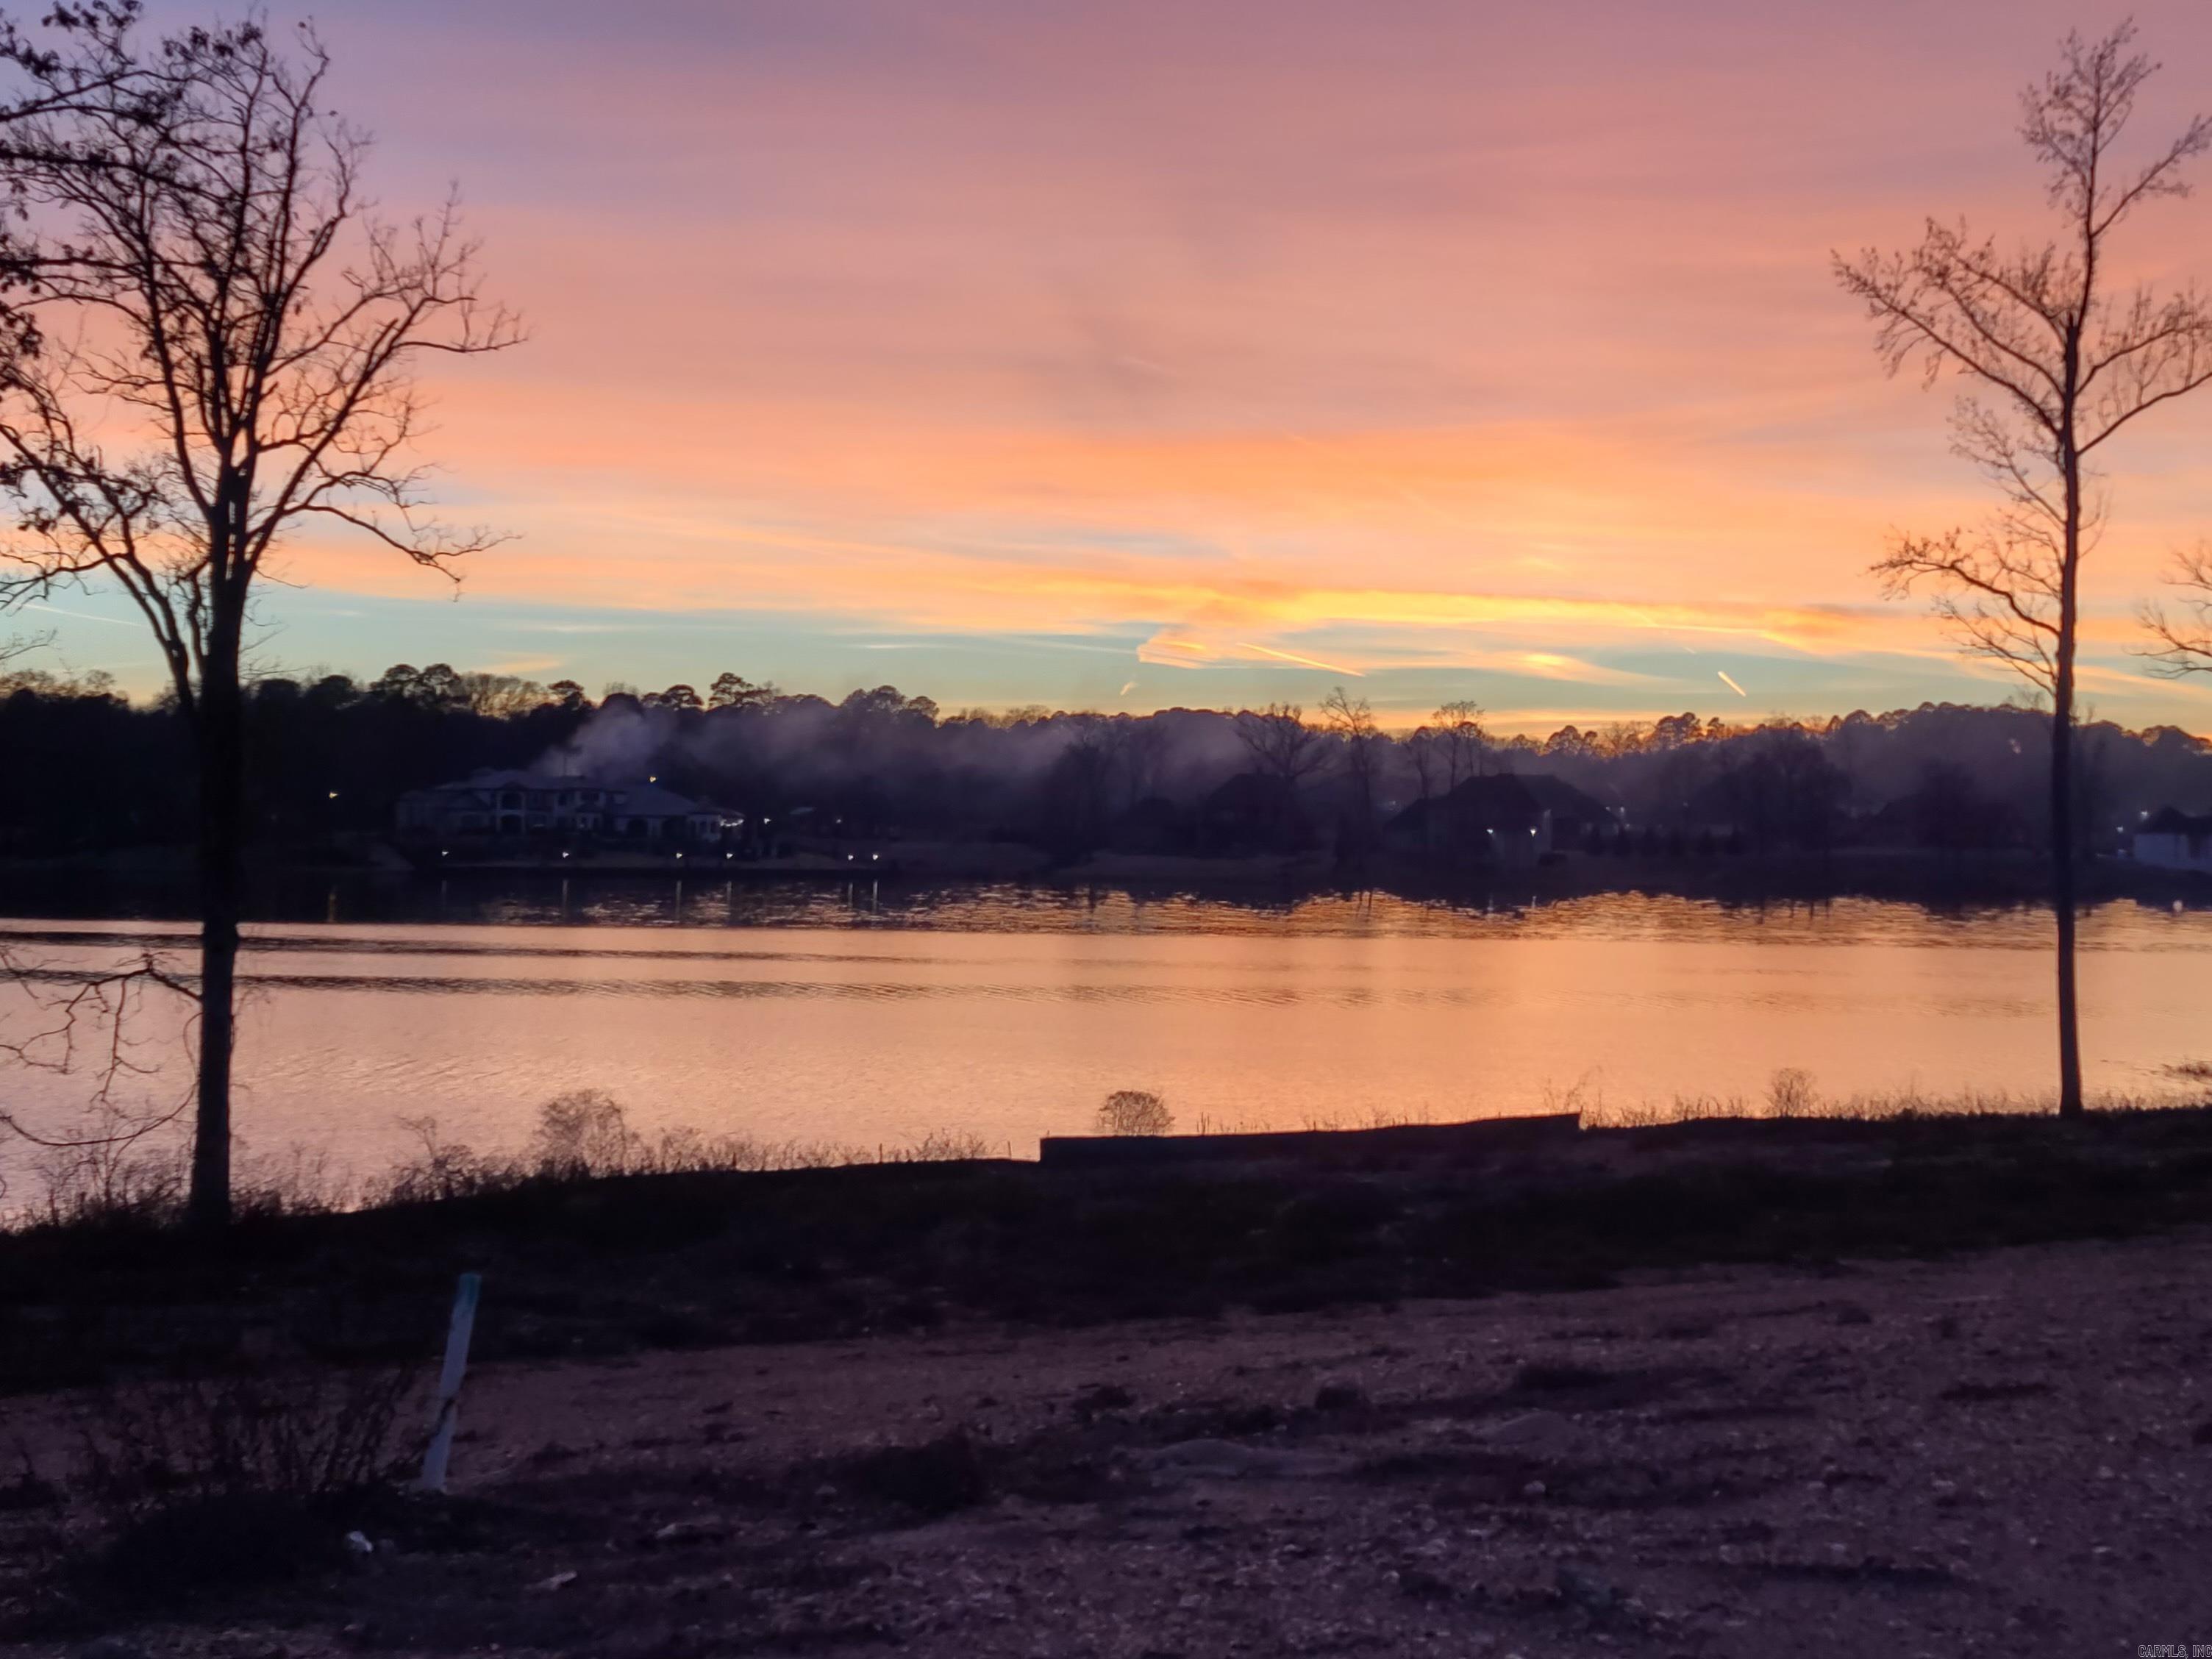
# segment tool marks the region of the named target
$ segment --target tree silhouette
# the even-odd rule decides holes
[[[283,48],[256,22],[185,31],[145,47],[136,39],[137,6],[122,0],[54,10],[51,45],[0,32],[0,58],[16,82],[0,113],[0,180],[17,212],[1,244],[0,478],[19,511],[0,599],[16,601],[94,580],[129,596],[158,646],[197,760],[200,930],[195,1133],[188,1212],[197,1224],[222,1225],[229,1217],[230,1097],[246,767],[240,655],[258,585],[306,525],[343,524],[418,564],[441,570],[491,538],[445,531],[422,516],[423,470],[410,458],[421,411],[411,369],[422,355],[487,352],[520,338],[510,315],[482,301],[453,204],[401,227],[377,217],[360,193],[368,141],[323,106],[328,56],[309,30]],[[131,445],[102,415],[126,409],[145,440]],[[434,699],[466,703],[466,689],[447,667]]]
[[[2212,550],[2202,546],[2176,556],[2171,583],[2184,591],[2183,614],[2178,616],[2156,601],[2144,605],[2142,617],[2157,642],[2148,653],[2160,672],[2173,676],[2212,672]]]
[[[1916,363],[1930,383],[1950,372],[1979,385],[1957,404],[1954,447],[1994,483],[2001,504],[1984,526],[1899,538],[1875,568],[1893,596],[1927,585],[1937,611],[1967,653],[2002,663],[2049,697],[2051,897],[2057,919],[2060,1113],[2069,1117],[2083,1110],[2075,975],[2075,787],[2073,774],[2081,565],[2104,520],[2094,464],[2102,447],[2142,414],[2212,380],[2212,309],[2194,287],[2160,295],[2146,286],[2115,287],[2107,248],[2118,228],[2147,202],[2188,193],[2182,167],[2212,146],[2212,118],[2199,116],[2145,160],[2124,165],[2112,154],[2154,64],[2130,50],[2134,28],[2125,23],[2092,44],[2069,34],[2057,70],[2022,94],[2021,137],[2047,174],[2046,197],[2062,224],[2054,238],[2006,252],[1994,239],[1930,219],[1917,248],[1834,258],[1835,275],[1877,325],[1878,349],[1890,372]]]
[[[774,684],[756,684],[732,672],[723,672],[711,683],[707,706],[712,709],[758,709],[772,702],[779,694]]]
[[[1302,706],[1291,703],[1272,703],[1261,710],[1241,710],[1236,716],[1236,731],[1259,772],[1291,790],[1322,767],[1327,758],[1322,733],[1305,722]]]
[[[1425,801],[1430,799],[1434,792],[1435,775],[1443,757],[1446,740],[1432,726],[1424,725],[1407,733],[1402,741],[1406,757],[1415,775],[1419,799]]]
[[[1351,853],[1364,854],[1373,840],[1376,825],[1376,778],[1389,746],[1366,699],[1352,699],[1340,685],[1324,701],[1321,708],[1328,731],[1338,740],[1340,765],[1352,793],[1353,817]]]
[[[1465,778],[1480,775],[1489,744],[1489,736],[1482,723],[1483,708],[1473,700],[1459,700],[1442,705],[1434,716],[1442,740],[1446,762],[1447,793]]]

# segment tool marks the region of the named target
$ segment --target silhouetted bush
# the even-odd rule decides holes
[[[1109,1095],[1099,1109],[1095,1121],[1097,1133],[1117,1136],[1156,1136],[1169,1133],[1175,1124],[1173,1115],[1162,1097],[1156,1093],[1139,1090],[1119,1090]]]
[[[395,1477],[401,1415],[417,1394],[410,1371],[395,1367],[340,1369],[290,1365],[111,1389],[93,1396],[79,1412],[83,1492],[106,1522],[106,1539],[84,1567],[98,1593],[142,1604],[165,1604],[238,1585],[296,1576],[343,1559],[349,1509]]]
[[[1812,1074],[1801,1067],[1783,1067],[1773,1073],[1768,1086],[1768,1105],[1772,1116],[1792,1119],[1810,1114],[1818,1105],[1819,1099]]]
[[[538,1173],[557,1178],[572,1178],[592,1175],[630,1172],[647,1162],[649,1151],[642,1137],[629,1127],[623,1108],[605,1090],[569,1091],[547,1102],[540,1108],[538,1127],[532,1146],[532,1158]]]
[[[106,1510],[124,1512],[149,1503],[263,1493],[304,1498],[352,1491],[375,1484],[390,1473],[398,1416],[414,1386],[409,1372],[392,1367],[337,1369],[294,1364],[235,1370],[195,1379],[135,1383],[100,1392],[84,1407],[79,1421],[88,1492]]]

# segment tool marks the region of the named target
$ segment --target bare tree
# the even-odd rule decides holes
[[[1470,699],[1445,703],[1437,712],[1435,719],[1442,736],[1446,763],[1447,792],[1466,778],[1480,775],[1489,745],[1488,733],[1482,723],[1483,708]]]
[[[1296,786],[1319,769],[1327,758],[1322,733],[1305,722],[1302,706],[1291,703],[1269,703],[1263,710],[1240,710],[1235,719],[1236,730],[1258,771],[1288,786]]]
[[[1406,735],[1403,744],[1408,761],[1414,771],[1420,800],[1425,801],[1432,796],[1435,775],[1443,755],[1445,742],[1443,735],[1432,726],[1424,725]]]
[[[549,700],[546,689],[536,682],[511,674],[486,672],[467,672],[459,675],[463,696],[470,710],[480,715],[495,719],[512,718],[543,705]]]
[[[1236,731],[1254,763],[1254,768],[1268,784],[1267,809],[1277,833],[1286,833],[1298,816],[1298,795],[1304,780],[1320,769],[1328,758],[1323,732],[1306,724],[1300,704],[1272,702],[1261,710],[1239,710],[1235,720]]]
[[[304,525],[340,523],[434,570],[489,544],[485,534],[448,532],[421,515],[425,471],[410,458],[422,410],[411,372],[422,356],[495,350],[520,337],[511,315],[483,301],[453,204],[401,226],[378,218],[360,193],[368,141],[321,105],[329,58],[311,31],[286,49],[255,22],[190,30],[142,47],[135,4],[96,3],[52,12],[51,45],[0,33],[0,57],[16,84],[0,112],[0,179],[16,211],[0,250],[7,300],[0,313],[0,477],[19,510],[0,600],[23,601],[66,586],[99,583],[127,594],[152,632],[198,758],[199,939],[195,1128],[189,1211],[195,1224],[219,1227],[229,1216],[230,1103],[245,793],[241,647],[258,584]]]
[[[748,712],[757,712],[771,704],[781,693],[773,683],[754,684],[732,672],[723,672],[711,684],[707,706],[712,710],[735,709]]]
[[[1632,720],[1611,721],[1595,735],[1600,751],[1608,759],[1619,758],[1640,752],[1649,742],[1649,728]]]
[[[2104,519],[2096,464],[2102,447],[2142,414],[2212,380],[2212,308],[2193,286],[2166,294],[2114,284],[2108,247],[2118,228],[2147,202],[2187,194],[2182,167],[2212,145],[2212,119],[2199,115],[2144,159],[2124,164],[2113,154],[2154,63],[2130,50],[2133,26],[2124,24],[2094,44],[2069,34],[2057,70],[2022,94],[2021,137],[2047,174],[2047,198],[2061,224],[2050,240],[2006,252],[1995,239],[1930,219],[1917,248],[1834,258],[1835,275],[1877,325],[1878,349],[1892,374],[1912,363],[1932,382],[1949,372],[1976,384],[1956,409],[1954,447],[1994,483],[2001,500],[1985,526],[1899,538],[1875,568],[1893,596],[1927,585],[1940,616],[1967,653],[2003,664],[2050,698],[2051,897],[2057,919],[2060,1113],[2082,1111],[2075,968],[2076,823],[2073,771],[2081,564]]]
[[[1139,802],[1157,792],[1169,748],[1167,730],[1155,719],[1143,719],[1124,716],[1121,754],[1126,789],[1125,810],[1133,811]]]
[[[1082,710],[1055,723],[1066,735],[1066,744],[1046,776],[1046,799],[1059,839],[1070,848],[1089,851],[1104,838],[1110,819],[1111,780],[1121,760],[1125,732],[1122,726],[1099,712]]]
[[[1367,699],[1352,699],[1340,685],[1324,701],[1321,708],[1328,729],[1338,740],[1343,772],[1352,787],[1356,820],[1354,830],[1355,852],[1364,852],[1374,831],[1376,811],[1376,780],[1387,744]]]
[[[2160,672],[2173,676],[2212,672],[2212,549],[2203,545],[2176,556],[2171,583],[2185,592],[2179,616],[2156,601],[2145,605],[2141,617],[2156,642],[2148,653]]]

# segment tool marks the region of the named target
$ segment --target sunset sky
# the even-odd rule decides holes
[[[1451,697],[1477,698],[1510,730],[1692,709],[1741,718],[2002,698],[2014,683],[1958,661],[1917,605],[1885,604],[1866,570],[1892,528],[1939,529],[1982,511],[1976,477],[1946,450],[1950,391],[1881,376],[1867,323],[1828,275],[1830,249],[1911,243],[1928,212],[2040,234],[2040,185],[2015,135],[2016,95],[2070,25],[2099,33],[2115,18],[2044,2],[1481,4],[1479,1],[647,0],[619,7],[575,0],[342,0],[313,14],[337,55],[336,103],[380,137],[373,184],[395,211],[461,185],[495,291],[527,313],[532,340],[501,358],[438,367],[440,494],[454,516],[517,536],[471,563],[460,592],[369,545],[301,545],[267,606],[263,665],[375,672],[395,659],[654,686],[734,671],[830,696],[885,680],[944,703],[1146,708],[1320,698],[1340,680],[1400,723]],[[2212,535],[2212,392],[2115,444],[2113,526],[2093,567],[2087,697],[2102,715],[2212,731],[2212,679],[2178,686],[2145,675],[2131,614],[2172,551]],[[2163,60],[2137,131],[2161,136],[2212,97],[2212,9],[2162,0],[2136,7],[2144,47]],[[58,629],[63,659],[151,688],[152,649],[95,593],[28,619]],[[2212,279],[2212,196],[2150,209],[2125,250],[2143,275]]]

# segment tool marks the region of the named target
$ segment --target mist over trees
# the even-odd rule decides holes
[[[835,702],[721,674],[704,696],[690,686],[590,697],[580,684],[401,665],[366,683],[336,674],[253,680],[243,698],[249,763],[247,831],[264,849],[308,849],[390,831],[398,794],[494,767],[568,771],[616,782],[647,779],[747,814],[789,822],[803,808],[812,833],[862,839],[1014,840],[1071,857],[1105,849],[1211,856],[1317,850],[1357,863],[1405,808],[1500,772],[1558,777],[1594,795],[1614,817],[1604,836],[1656,852],[1707,836],[1753,852],[1802,854],[1856,847],[1913,848],[1948,854],[2046,852],[2048,714],[2031,708],[1939,705],[1811,723],[1733,724],[1692,714],[1511,738],[1462,734],[1466,751],[1448,767],[1438,757],[1439,718],[1409,731],[1385,731],[1364,702],[1334,696],[1310,716],[1291,704],[1240,713],[1178,708],[1146,715],[1055,711],[952,712],[887,685],[855,690]],[[0,672],[0,744],[33,775],[67,783],[0,795],[0,854],[35,857],[191,842],[196,823],[190,733],[173,698],[134,705],[96,674],[74,678],[15,665]],[[2212,744],[2170,726],[2139,732],[2093,720],[2076,726],[2076,851],[2111,848],[2121,830],[2161,805],[2212,811]]]

